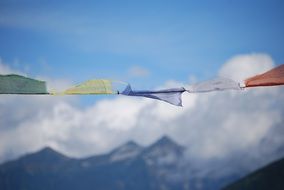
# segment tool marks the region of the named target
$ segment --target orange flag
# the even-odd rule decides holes
[[[284,85],[284,64],[283,64],[279,66],[262,74],[249,78],[245,80],[245,87],[265,86],[269,86]]]

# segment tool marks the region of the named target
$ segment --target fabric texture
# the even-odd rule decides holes
[[[187,90],[187,91],[191,93],[198,93],[215,91],[232,90],[239,90],[241,89],[238,83],[230,79],[220,77],[209,81],[202,82],[192,85],[191,84]]]
[[[9,74],[11,75],[0,75],[0,94],[48,94],[46,87],[46,83],[43,81],[41,81],[33,79],[18,75],[14,74]]]
[[[130,85],[128,85],[124,91],[121,94],[129,96],[138,96],[150,98],[159,100],[164,101],[173,105],[180,106],[182,106],[182,103],[181,94],[186,91],[184,88],[177,88],[169,89],[154,91],[133,91]]]
[[[271,70],[259,75],[254,76],[245,80],[245,86],[248,87],[265,86],[271,86],[280,85],[284,85],[284,64],[281,65]]]
[[[99,79],[95,79],[97,80],[90,80],[76,86],[68,89],[63,92],[63,94],[71,95],[80,94],[114,94],[114,92],[112,88],[112,82],[109,80]]]

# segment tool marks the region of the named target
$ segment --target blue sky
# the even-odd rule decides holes
[[[265,52],[272,56],[276,63],[282,63],[284,59],[283,39],[284,27],[284,5],[283,1],[172,1],[84,1],[80,3],[76,1],[7,1],[1,0],[0,5],[0,56],[2,60],[13,68],[24,70],[31,76],[45,76],[57,78],[65,78],[76,83],[92,78],[108,78],[127,81],[139,88],[151,88],[161,85],[166,81],[172,79],[187,82],[190,75],[196,76],[198,80],[202,80],[214,77],[222,64],[236,54],[259,53]],[[143,70],[145,75],[134,76],[129,72],[133,67]]]

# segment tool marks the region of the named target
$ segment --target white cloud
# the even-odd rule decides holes
[[[255,53],[255,54],[242,55],[236,56],[227,61],[224,65],[219,71],[219,75],[222,76],[232,79],[238,82],[241,82],[247,78],[266,71],[272,68],[273,66],[273,62],[272,58],[268,55],[259,53],[259,54]]]
[[[1,119],[0,136],[0,159],[2,160],[18,156],[26,152],[33,151],[47,145],[72,156],[80,157],[105,152],[128,140],[133,139],[145,145],[149,144],[162,135],[167,134],[188,147],[188,154],[191,162],[195,163],[195,167],[206,165],[211,160],[220,160],[233,159],[231,155],[246,155],[246,159],[241,159],[233,167],[243,167],[252,169],[282,155],[276,150],[284,144],[282,136],[284,132],[280,127],[283,123],[284,101],[283,88],[276,87],[272,88],[257,88],[249,90],[220,92],[204,94],[183,94],[184,108],[175,107],[159,101],[130,97],[119,97],[111,99],[106,99],[84,108],[80,108],[64,98],[42,97],[5,97],[5,101],[0,101],[0,117],[5,119]],[[228,75],[236,79],[267,70],[273,66],[273,60],[266,54],[253,54],[236,56],[225,63],[219,73]],[[260,160],[259,162],[255,161],[248,166],[252,160]],[[217,165],[207,167],[216,169]]]

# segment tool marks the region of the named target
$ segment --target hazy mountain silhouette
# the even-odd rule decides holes
[[[70,158],[48,147],[41,150],[35,153],[29,154],[13,161],[10,161],[0,165],[0,190],[13,190],[26,189],[31,190],[38,189],[53,190],[66,189],[70,190],[81,189],[111,190],[116,189],[145,190],[164,189],[169,190],[192,189],[194,190],[201,189],[213,190],[221,188],[235,180],[239,179],[239,176],[228,176],[221,178],[215,178],[211,176],[199,178],[191,174],[191,165],[185,157],[186,148],[178,144],[168,137],[164,136],[148,147],[144,147],[132,141],[130,141],[116,148],[107,154],[80,159]]]

